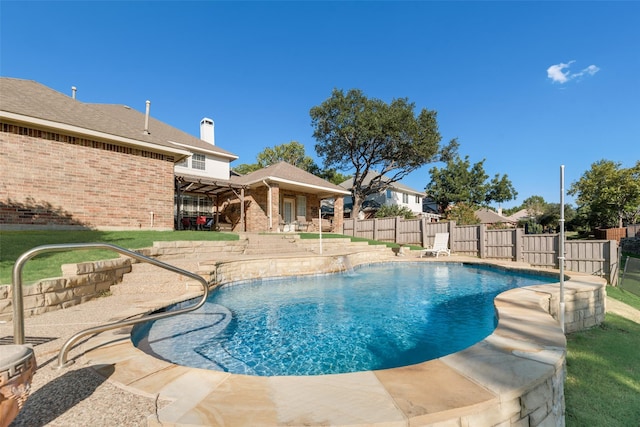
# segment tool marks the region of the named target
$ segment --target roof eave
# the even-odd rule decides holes
[[[229,153],[224,153],[217,151],[204,149],[204,148],[195,147],[190,145],[181,143],[174,141],[169,140],[168,142],[185,148],[193,152],[204,153],[214,155],[216,156],[233,160],[237,160],[239,157],[236,155]]]
[[[339,194],[348,195],[351,193],[344,190],[334,189],[326,187],[305,183],[298,181],[290,180],[274,176],[268,176],[250,183],[251,184],[259,183],[263,181],[268,181],[275,182],[281,184],[288,184],[311,189],[324,191],[328,194],[327,196]]]
[[[117,142],[124,145],[175,156],[176,162],[192,154],[184,149],[166,147],[155,144],[102,132],[67,124],[52,121],[0,110],[0,118],[14,121],[22,123],[29,124],[71,133],[101,140],[107,140]]]

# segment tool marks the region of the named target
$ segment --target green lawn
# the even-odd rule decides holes
[[[77,243],[110,243],[128,249],[138,249],[152,246],[154,241],[195,240],[238,240],[238,235],[234,233],[224,233],[203,231],[55,231],[2,231],[0,235],[0,284],[11,284],[12,269],[17,258],[25,252],[38,246],[50,244]],[[64,264],[115,258],[120,255],[115,252],[106,250],[74,250],[76,251],[47,253],[41,254],[28,261],[23,268],[23,283],[29,283],[43,278],[54,277],[59,277],[61,273],[60,266]]]
[[[640,324],[631,321],[614,314],[607,314],[603,324],[589,330],[568,335],[567,340],[567,377],[565,385],[566,425],[570,427],[594,426],[613,427],[640,426]],[[608,287],[607,291],[609,296],[622,301],[640,310],[640,297],[620,289]]]

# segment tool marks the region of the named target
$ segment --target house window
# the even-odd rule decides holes
[[[386,198],[390,200],[391,198],[392,200],[392,191],[391,189],[387,189],[386,192]]]
[[[415,203],[420,204],[421,202],[421,197],[417,195],[415,197]]]
[[[306,217],[306,196],[297,196],[296,211],[296,215]]]
[[[211,200],[207,197],[203,196],[187,195],[182,195],[181,198],[182,201],[181,206],[182,215],[185,216],[211,215],[213,211],[213,204]]]
[[[405,193],[403,193],[402,196],[402,202],[406,204],[408,203],[409,195]]]
[[[194,169],[205,170],[205,156],[201,154],[193,154],[192,157],[192,168]]]

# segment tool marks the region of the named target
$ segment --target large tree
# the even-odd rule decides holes
[[[434,167],[429,170],[431,180],[425,188],[426,194],[438,204],[440,212],[446,212],[451,204],[464,203],[469,206],[485,206],[494,201],[500,203],[513,199],[518,195],[507,176],[496,174],[490,182],[483,166],[485,159],[472,165],[467,155],[463,160],[456,154],[446,161],[446,166],[442,168]]]
[[[286,162],[299,168],[312,173],[319,171],[319,169],[311,157],[306,155],[304,146],[295,140],[290,142],[266,148],[257,155],[256,164],[241,164],[234,168],[238,173],[246,174],[263,168],[282,161]]]
[[[572,184],[568,192],[569,195],[577,195],[578,214],[591,229],[602,227],[622,227],[624,220],[633,223],[639,220],[640,206],[640,161],[633,167],[625,169],[619,163],[604,159],[592,164],[590,170],[586,171],[580,179]]]
[[[533,217],[539,215],[545,211],[547,204],[543,197],[538,195],[533,195],[523,201],[522,208],[526,209],[529,216]]]
[[[351,89],[345,94],[343,90],[334,89],[330,98],[310,110],[317,154],[324,161],[324,167],[353,172],[353,211],[358,212],[362,203],[368,195],[380,193],[415,170],[448,154],[451,145],[441,150],[440,143],[441,137],[438,130],[435,111],[424,109],[416,116],[414,112],[415,105],[404,98],[394,99],[389,104],[379,99],[367,98],[361,90]],[[370,173],[370,181],[366,186],[364,183]]]

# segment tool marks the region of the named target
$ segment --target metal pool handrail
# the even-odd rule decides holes
[[[192,306],[173,311],[159,313],[139,318],[119,321],[83,330],[75,334],[66,341],[59,352],[57,369],[68,366],[72,362],[67,362],[67,354],[73,344],[83,336],[103,332],[108,330],[186,313],[200,308],[206,301],[209,291],[209,285],[205,279],[194,273],[187,271],[115,245],[103,243],[76,243],[74,244],[58,244],[38,246],[24,253],[17,259],[12,271],[14,340],[14,344],[24,344],[24,323],[22,281],[22,270],[24,265],[28,260],[41,253],[81,249],[109,249],[140,261],[148,263],[198,281],[203,285],[203,295],[199,302]]]

